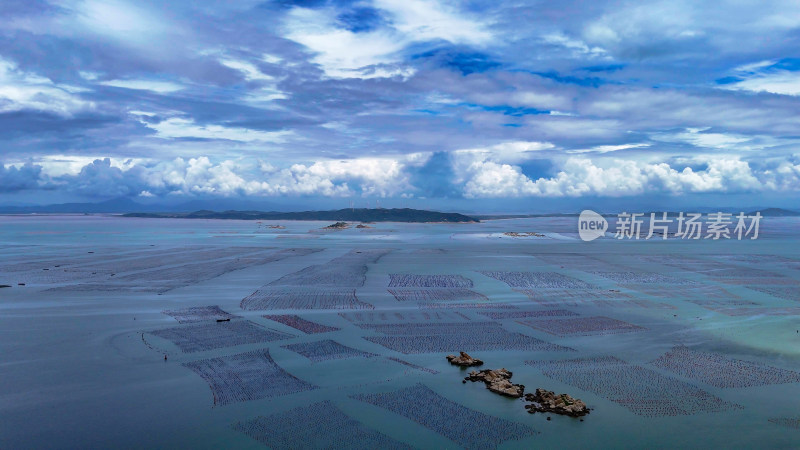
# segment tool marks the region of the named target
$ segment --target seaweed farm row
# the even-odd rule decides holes
[[[536,434],[534,430],[526,426],[467,408],[438,394],[422,384],[417,384],[413,386],[386,393],[364,394],[353,395],[352,398],[383,408],[413,421],[453,441],[459,446],[469,448],[494,448],[507,440],[517,440]]]
[[[479,314],[489,318],[497,320],[504,319],[514,319],[536,317],[554,317],[577,316],[579,315],[571,311],[556,309],[554,310],[522,311],[497,311],[479,312]]]
[[[333,259],[324,264],[310,266],[298,271],[284,276],[268,284],[268,286],[322,286],[355,288],[363,286],[367,270],[367,264],[374,264],[382,257],[389,253],[389,250],[363,249],[365,250],[352,250],[344,255]]]
[[[456,349],[466,351],[515,350],[542,351],[575,351],[572,349],[521,334],[507,331],[501,325],[494,322],[463,322],[459,323],[385,324],[356,324],[361,328],[384,334],[386,336],[369,336],[365,339],[401,353],[408,354],[439,352],[452,352]]]
[[[401,302],[458,302],[473,301],[484,302],[489,300],[486,296],[470,289],[458,288],[430,288],[428,289],[389,289],[388,292],[393,295],[395,299]]]
[[[425,310],[450,309],[512,309],[510,310],[517,309],[516,305],[502,302],[487,301],[483,302],[421,302],[417,304],[418,308]]]
[[[367,264],[375,263],[390,250],[353,250],[342,256],[331,260],[324,264],[314,265],[284,276],[262,287],[242,300],[240,305],[242,309],[249,310],[325,309],[372,309],[373,305],[359,300],[354,289],[363,286],[366,278]]]
[[[426,372],[432,374],[436,374],[440,373],[439,371],[425,367],[420,366],[398,358],[389,356],[386,359],[414,369]]]
[[[459,311],[430,311],[410,312],[406,311],[400,312],[368,312],[356,311],[354,312],[344,312],[337,314],[348,321],[354,323],[400,322],[405,323],[410,322],[451,321],[469,321],[471,319]]]
[[[720,388],[736,388],[800,382],[800,373],[757,363],[725,357],[718,354],[693,350],[685,346],[678,346],[650,363],[655,366],[682,376]]]
[[[122,274],[129,276],[127,280],[137,287],[145,289],[153,278],[160,270],[169,269],[180,270],[180,266],[196,264],[200,260],[211,266],[224,263],[225,259],[237,256],[249,256],[256,257],[271,249],[260,247],[183,247],[171,249],[150,249],[126,253],[98,254],[62,260],[33,261],[5,266],[0,274],[13,275],[15,279],[32,283],[51,284],[69,282],[85,282],[80,287],[64,286],[59,289],[92,290],[110,290],[106,285],[111,282],[120,280]],[[307,254],[307,249],[288,249],[278,252],[294,251],[296,255]],[[196,270],[200,267],[195,265],[192,270]]]
[[[519,323],[555,335],[561,336],[578,335],[584,336],[613,334],[633,332],[645,330],[645,328],[616,319],[600,316],[593,317],[579,317],[559,318],[532,320],[522,320],[517,322]]]
[[[264,315],[263,317],[273,321],[278,322],[291,327],[308,334],[315,334],[336,331],[340,330],[340,328],[328,326],[304,319],[297,315],[288,314],[284,315]]]
[[[324,401],[305,406],[294,408],[288,411],[233,424],[234,429],[243,433],[271,448],[341,448],[371,450],[378,449],[409,449],[413,448],[374,430],[351,418],[329,401]]]
[[[181,247],[166,249],[160,249],[148,248],[140,250],[124,250],[120,248],[107,248],[103,248],[105,253],[88,252],[82,251],[79,256],[67,253],[56,256],[47,256],[44,260],[39,257],[27,257],[23,256],[16,258],[14,263],[0,265],[0,272],[21,272],[35,270],[83,266],[95,266],[124,263],[129,260],[140,260],[153,261],[152,256],[168,258],[176,254],[180,255],[198,251],[208,247]]]
[[[370,357],[379,356],[372,353],[361,351],[341,344],[332,340],[325,340],[321,341],[300,343],[283,346],[285,348],[301,355],[315,363],[331,360],[361,357]]]
[[[543,288],[576,289],[594,289],[596,286],[579,279],[556,272],[515,272],[493,271],[481,271],[482,274],[489,277],[505,283],[512,288],[533,289]]]
[[[163,313],[172,317],[180,323],[191,323],[207,321],[212,321],[237,318],[238,316],[233,315],[222,310],[219,306],[214,305],[210,306],[191,307],[174,310],[165,310]]]
[[[403,274],[389,274],[390,278],[389,287],[413,287],[436,288],[473,288],[473,281],[460,275],[425,275]]]
[[[525,295],[539,306],[547,308],[572,307],[630,308],[655,309],[675,309],[674,305],[645,299],[634,299],[630,294],[614,290],[590,289],[576,289],[572,290],[566,289],[514,289]]]
[[[536,258],[546,263],[557,266],[581,270],[593,270],[610,266],[608,262],[599,259],[591,255],[585,254],[537,254]]]
[[[472,280],[458,275],[403,275],[391,274],[388,291],[398,302],[416,302],[419,309],[463,308],[480,308],[493,305],[486,296],[469,288],[473,286]]]
[[[689,286],[670,286],[668,290],[662,287],[645,285],[637,285],[629,287],[640,293],[659,298],[676,299],[693,299],[691,298],[706,299],[712,298],[721,299],[736,298],[739,297],[719,287],[703,285]]]
[[[292,335],[264,328],[252,322],[241,319],[224,322],[216,322],[179,326],[151,331],[150,333],[161,338],[169,340],[184,352],[195,352],[239,345],[269,342],[291,338]]]
[[[659,273],[649,272],[619,271],[591,271],[589,273],[603,277],[623,286],[629,286],[655,284],[659,284],[674,285],[678,286],[683,285],[695,285],[699,283],[689,279],[680,278]]]
[[[768,294],[774,297],[787,300],[796,301],[800,301],[800,286],[794,286],[752,285],[745,286],[749,289]]]
[[[602,308],[675,309],[674,304],[640,298],[638,294],[674,299],[722,313],[734,314],[739,309],[752,313],[760,308],[777,315],[788,308],[765,307],[719,288],[664,275],[616,270],[593,273],[631,289],[606,289],[558,272],[482,272],[530,298],[530,304],[494,302],[476,290],[471,279],[458,275],[388,274],[388,292],[399,302],[394,309],[379,309],[359,298],[356,290],[364,285],[368,266],[386,251],[360,253],[355,249],[344,256],[288,274],[262,287],[241,301],[242,309],[277,311],[260,316],[310,335],[337,332],[352,325],[362,330],[358,338],[404,355],[436,353],[513,351],[546,352],[553,355],[578,353],[575,349],[509,330],[496,321],[511,321],[559,337],[598,336],[645,331],[641,326],[604,315],[579,315],[576,308],[589,307]],[[800,383],[800,373],[678,346],[644,367],[611,356],[525,362],[549,377],[619,404],[636,415],[646,417],[681,416],[741,409],[740,405],[718,397],[691,383],[696,382],[719,388],[742,388],[774,384]],[[281,345],[280,341],[295,336],[266,328],[226,312],[214,305],[163,311],[183,325],[151,332],[172,342],[185,353],[249,344],[274,343],[311,363],[311,367],[328,368],[331,361],[346,361],[347,368],[360,366],[362,360],[396,364],[394,375],[373,384],[386,383],[398,376],[417,377],[440,372],[381,352],[362,351],[343,333],[332,334],[330,339],[314,340]],[[466,448],[489,448],[537,434],[531,427],[470,409],[421,385],[375,394],[356,393],[349,396],[401,416]],[[270,447],[288,447],[313,444],[354,448],[411,448],[347,415],[329,400],[235,423],[232,428]],[[285,396],[318,388],[281,368],[264,348],[256,351],[183,363],[207,382],[217,405]],[[349,324],[334,326],[313,321],[291,312],[315,309],[343,310],[329,317],[345,319]],[[774,418],[773,424],[791,428],[793,418]]]
[[[209,385],[213,394],[215,404],[221,405],[291,394],[316,389],[316,386],[301,380],[288,373],[275,363],[271,357],[268,348],[245,353],[184,363],[183,365],[192,370],[204,379]]]
[[[56,290],[92,291],[125,290],[163,293],[175,288],[191,285],[235,271],[258,265],[266,264],[282,260],[290,257],[306,255],[315,251],[314,249],[287,249],[264,253],[258,253],[252,256],[232,259],[221,259],[161,268],[111,278],[110,281],[87,283],[56,288]]]
[[[245,310],[294,310],[355,309],[374,309],[374,305],[359,300],[354,288],[332,287],[328,288],[296,286],[298,287],[265,287],[258,290],[243,299],[240,306]]]
[[[721,399],[693,385],[640,366],[631,364],[614,357],[595,357],[549,361],[525,361],[528,365],[538,368],[544,375],[559,381],[596,394],[621,405],[635,414],[648,417],[689,415],[701,412],[720,412],[733,409],[741,409],[741,406]]]
[[[745,317],[762,316],[791,316],[800,315],[800,307],[710,307],[703,305],[705,308],[724,315],[735,317]]]

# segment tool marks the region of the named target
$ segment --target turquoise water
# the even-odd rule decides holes
[[[233,427],[260,417],[289,417],[286,411],[319,403],[340,410],[334,432],[312,417],[287,436],[297,436],[296,446],[320,446],[319,432],[344,440],[356,430],[381,433],[383,442],[422,448],[457,448],[467,445],[445,430],[464,428],[463,422],[434,426],[432,411],[416,410],[421,422],[362,400],[358,396],[394,392],[421,384],[452,403],[466,420],[492,420],[501,425],[511,423],[531,429],[530,435],[500,440],[499,448],[561,447],[626,448],[725,447],[742,448],[799,448],[800,430],[793,426],[800,417],[800,384],[790,377],[800,371],[800,264],[796,218],[765,218],[758,241],[620,241],[605,238],[589,243],[578,240],[574,218],[513,219],[471,224],[370,224],[374,228],[320,231],[328,222],[282,222],[283,230],[248,221],[153,220],[98,216],[0,216],[0,283],[13,286],[0,291],[0,448],[178,447],[203,448],[262,448],[263,444]],[[266,284],[273,290],[327,292],[333,288],[310,285],[281,286],[280,278],[317,264],[334,270],[349,252],[389,249],[376,263],[368,263],[363,285],[351,287],[359,301],[375,307],[368,310],[242,310],[241,301]],[[502,330],[575,350],[551,351],[491,348],[480,350],[454,347],[442,352],[404,354],[373,342],[384,333],[357,326],[357,314],[368,324],[461,323],[497,322]],[[217,405],[205,379],[183,364],[265,350],[279,369],[316,389]],[[684,392],[709,395],[697,409],[673,416],[638,414],[607,385],[589,386],[574,376],[574,371],[544,373],[542,366],[525,362],[615,357],[627,364],[624,369],[644,385],[623,390],[634,402],[652,401],[656,411],[669,401],[645,385],[669,379]],[[191,326],[177,321],[162,311],[213,305],[263,328],[291,335],[288,339],[232,345],[187,353],[152,331]],[[522,401],[496,396],[477,383],[461,384],[465,371],[448,365],[443,356],[463,349],[486,361],[484,368],[506,367],[528,391],[542,387],[583,399],[594,411],[583,420],[525,412]],[[389,274],[459,275],[472,281],[482,307],[453,306],[427,310],[417,301],[398,301],[388,290]],[[571,287],[532,287],[526,293],[482,272],[532,272],[563,275],[592,286],[591,292]],[[677,346],[737,363],[711,369],[702,359],[690,373],[662,368],[652,362]],[[565,321],[548,325],[538,320],[566,320],[572,317],[604,317],[640,327],[635,332],[570,333]],[[284,346],[329,340],[371,355],[313,361]],[[311,335],[262,317],[267,314],[292,314],[339,330]],[[489,319],[484,311],[547,311],[567,310],[578,316]],[[253,256],[290,248],[319,250],[268,262]],[[733,370],[755,366],[765,374],[749,378]],[[542,232],[546,237],[513,238],[503,232]],[[455,337],[432,337],[444,346]],[[166,280],[157,274],[178,274],[178,280]],[[790,374],[775,385],[775,373]],[[334,446],[353,446],[336,439]]]

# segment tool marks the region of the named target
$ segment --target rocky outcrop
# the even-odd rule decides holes
[[[483,361],[479,359],[473,358],[465,352],[460,352],[460,356],[451,355],[447,355],[446,358],[451,364],[463,367],[479,366],[483,364]]]
[[[346,222],[337,222],[335,223],[324,227],[324,229],[344,229],[349,228],[349,224]]]
[[[474,371],[470,372],[469,376],[465,378],[465,381],[483,381],[488,389],[493,392],[510,397],[515,398],[523,397],[524,389],[524,385],[511,383],[510,379],[512,378],[513,373],[504,368],[493,370],[489,369],[478,371]]]
[[[590,410],[582,400],[573,398],[567,394],[556,394],[553,392],[538,388],[534,393],[525,395],[525,400],[533,403],[524,406],[529,413],[542,412],[566,415],[577,417],[583,416],[589,414]]]

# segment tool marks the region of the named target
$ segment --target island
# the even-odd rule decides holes
[[[536,412],[552,413],[577,417],[583,416],[589,414],[590,410],[582,400],[574,398],[567,394],[555,394],[553,391],[537,388],[534,394],[529,393],[525,395],[525,400],[533,403],[524,406],[532,414]]]
[[[463,367],[479,366],[483,364],[483,361],[479,359],[471,357],[470,355],[462,351],[459,356],[451,355],[447,355],[446,358],[451,364]]]
[[[351,208],[327,211],[277,212],[247,211],[240,211],[232,210],[220,212],[204,210],[187,213],[125,213],[122,217],[144,218],[214,219],[253,220],[333,221],[338,222],[396,222],[419,223],[479,223],[478,219],[458,213],[452,213],[404,208],[394,208],[390,209],[380,208]]]
[[[345,222],[337,222],[335,223],[327,226],[322,229],[345,229],[349,228],[349,224]]]
[[[514,384],[510,381],[514,373],[504,368],[494,370],[490,369],[475,371],[471,371],[468,376],[462,382],[471,381],[481,381],[485,383],[487,389],[495,393],[514,398],[523,397],[525,386],[520,384]]]

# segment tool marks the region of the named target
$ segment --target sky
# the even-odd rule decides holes
[[[517,211],[570,209],[588,205],[693,206],[737,205],[790,206],[798,204],[800,186],[800,1],[509,1],[383,0],[227,1],[3,0],[0,4],[0,204],[40,204],[125,198],[149,204],[208,199],[221,202],[248,200],[298,205],[421,206]]]

